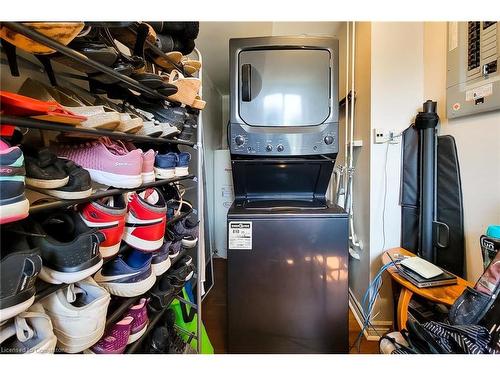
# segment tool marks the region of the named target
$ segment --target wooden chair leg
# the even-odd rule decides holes
[[[406,328],[406,324],[408,317],[408,311],[409,303],[414,293],[402,286],[400,293],[398,303],[397,313],[398,325],[398,329],[401,330]]]

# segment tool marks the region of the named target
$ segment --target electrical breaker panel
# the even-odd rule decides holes
[[[494,21],[474,21],[470,22],[448,22],[447,81],[447,118],[455,118],[500,109],[500,58],[500,22]]]

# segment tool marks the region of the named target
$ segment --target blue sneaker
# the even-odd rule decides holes
[[[101,286],[105,288],[110,294],[123,297],[132,297],[141,295],[148,291],[155,283],[156,277],[152,270],[151,264],[153,255],[150,253],[143,253],[130,248],[126,253],[120,254],[114,259],[106,263],[101,270],[96,273],[94,277],[95,281]]]
[[[7,143],[0,139],[0,224],[3,224],[23,219],[27,217],[29,212],[29,202],[25,196],[25,175],[24,158],[23,153],[19,147],[12,147]]]
[[[155,165],[154,169],[156,178],[159,179],[170,179],[176,177],[176,168],[178,161],[178,154],[171,152],[165,154],[157,154],[155,158]]]
[[[185,176],[189,174],[188,168],[191,157],[190,153],[186,152],[182,152],[177,155],[178,156],[178,160],[175,169],[175,176],[178,177]]]

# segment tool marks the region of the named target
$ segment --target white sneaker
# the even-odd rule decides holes
[[[67,353],[75,353],[80,352],[90,347],[98,341],[104,333],[105,327],[107,310],[110,300],[110,295],[105,289],[101,287],[90,277],[63,288],[43,299],[41,302],[51,319],[54,326],[54,332],[58,340],[58,348]]]
[[[0,327],[0,345],[2,348],[2,353],[18,354],[37,353],[53,353],[56,347],[57,339],[53,331],[53,327],[50,318],[45,312],[41,304],[36,303],[26,311],[19,314],[7,324]]]
[[[168,123],[160,123],[161,126],[163,130],[163,133],[159,136],[162,138],[167,138],[180,133],[179,129],[177,127],[173,126]]]

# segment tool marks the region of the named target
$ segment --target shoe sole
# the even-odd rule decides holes
[[[163,244],[164,239],[162,238],[158,240],[146,240],[139,238],[135,236],[131,233],[135,228],[126,228],[125,232],[122,239],[129,245],[139,250],[146,252],[152,252],[160,249]]]
[[[0,321],[4,321],[19,314],[20,313],[26,310],[34,303],[35,297],[34,295],[27,300],[23,302],[16,305],[5,308],[0,310]]]
[[[92,193],[92,188],[89,189],[84,191],[82,191],[70,192],[57,190],[47,189],[44,193],[51,196],[62,199],[68,200],[72,200],[81,199],[89,197]]]
[[[27,353],[48,354],[53,354],[55,350],[57,342],[57,338],[54,334],[53,336],[41,343],[37,346],[28,350]]]
[[[99,246],[99,251],[101,255],[101,257],[105,258],[109,258],[115,255],[119,252],[121,242],[120,244],[120,242],[114,245],[105,247],[103,246]]]
[[[123,175],[91,169],[87,169],[89,172],[93,181],[106,185],[115,187],[120,188],[135,188],[141,186],[142,182],[142,175]]]
[[[175,176],[178,177],[187,176],[189,173],[187,165],[186,167],[176,167],[175,170]]]
[[[186,248],[194,248],[196,245],[198,241],[198,238],[194,239],[195,240],[191,240],[185,239],[184,238],[180,241],[182,241],[182,246]]]
[[[127,343],[127,345],[133,343],[143,336],[147,329],[148,325],[147,323],[140,331],[134,334],[130,334]]]
[[[30,205],[28,200],[24,198],[24,200],[17,202],[5,205],[0,205],[0,224],[4,224],[24,219],[29,215],[29,209]]]
[[[155,180],[155,172],[153,171],[150,172],[142,173],[142,181],[143,185],[145,183],[154,182]]]
[[[155,274],[152,271],[148,278],[136,283],[123,283],[103,282],[99,282],[99,285],[106,289],[109,293],[116,296],[125,297],[134,297],[143,294],[149,290],[155,284],[156,280]]]
[[[155,175],[157,179],[171,179],[175,177],[175,168],[171,168],[167,169],[154,167],[154,169]]]
[[[26,177],[25,180],[25,184],[29,187],[33,187],[43,189],[52,189],[59,188],[64,186],[68,183],[69,179],[69,176],[66,177],[62,179],[60,179],[46,180]]]
[[[157,263],[152,263],[152,267],[153,273],[157,276],[159,276],[163,274],[170,268],[171,264],[170,258],[168,256],[163,262]]]
[[[81,352],[87,349],[93,345],[98,342],[103,335],[105,330],[105,326],[104,323],[101,327],[87,336],[81,337],[76,338],[76,337],[69,336],[62,331],[54,328],[54,332],[58,339],[57,347],[63,351],[63,352],[72,354]]]
[[[39,276],[43,281],[53,284],[59,284],[63,283],[68,284],[74,283],[82,280],[89,276],[90,276],[97,272],[102,266],[103,260],[101,259],[98,263],[91,267],[87,269],[81,271],[75,272],[62,272],[54,270],[46,266],[42,266]]]
[[[160,137],[161,138],[169,138],[174,136],[180,134],[180,132],[177,128],[173,128],[166,131],[163,131]]]

